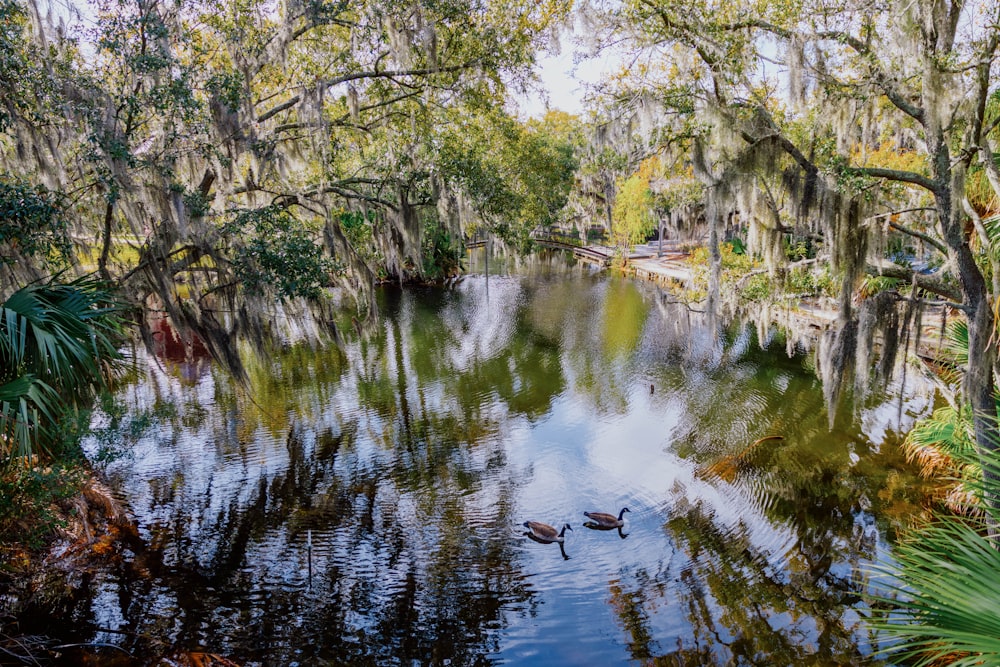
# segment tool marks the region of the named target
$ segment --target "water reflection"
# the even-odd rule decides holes
[[[149,659],[181,650],[210,650],[244,664],[623,664],[635,661],[700,664],[752,661],[772,664],[849,663],[871,654],[873,641],[861,623],[865,563],[888,552],[894,530],[920,509],[921,491],[894,444],[899,404],[872,403],[855,422],[845,417],[830,431],[821,392],[802,355],[789,358],[780,339],[762,351],[751,328],[736,328],[723,337],[706,336],[700,316],[647,287],[539,257],[519,266],[491,262],[488,300],[485,279],[472,275],[451,289],[383,290],[381,328],[348,342],[342,351],[296,345],[248,360],[249,391],[214,370],[184,381],[172,367],[149,364],[149,377],[123,391],[124,413],[103,415],[91,448],[113,441],[124,454],[106,469],[136,514],[149,548],[94,578],[71,609],[51,611],[62,639],[113,642]],[[556,549],[524,538],[521,523],[531,516],[574,524],[586,508],[627,506],[631,509],[624,532],[575,531]],[[901,412],[906,420],[929,408],[930,397],[907,391]]]

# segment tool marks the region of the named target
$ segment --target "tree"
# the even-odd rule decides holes
[[[467,226],[471,229],[483,227],[517,247],[524,247],[531,229],[557,224],[569,194],[578,161],[576,154],[580,124],[577,118],[558,112],[550,112],[543,118],[522,123],[495,109],[460,108],[440,130],[441,147],[436,159],[442,179],[454,192],[461,194],[469,210]],[[458,202],[454,202],[454,209],[460,209]]]
[[[851,360],[859,355],[859,308],[852,303],[855,289],[865,272],[901,278],[932,297],[899,297],[903,327],[926,305],[944,303],[960,312],[969,325],[969,359],[963,377],[963,399],[974,412],[976,447],[984,461],[995,452],[997,442],[996,381],[995,316],[990,306],[998,290],[986,278],[1000,275],[990,255],[977,249],[991,244],[989,232],[965,194],[966,173],[978,164],[987,175],[997,173],[992,141],[1000,119],[991,101],[999,33],[1000,3],[890,2],[877,8],[867,3],[768,2],[764,3],[673,2],[669,0],[631,0],[604,15],[611,34],[633,52],[637,75],[623,82],[617,98],[630,105],[654,99],[662,111],[654,141],[688,142],[695,173],[706,189],[706,209],[714,266],[719,266],[718,236],[733,213],[751,228],[751,251],[780,260],[781,253],[769,251],[790,235],[815,239],[841,278],[838,327],[825,337],[821,368],[834,405],[850,374]],[[944,256],[945,270],[935,277],[889,262],[878,252],[890,234],[903,234]],[[776,47],[781,61],[780,73],[771,64]],[[1000,191],[1000,179],[990,177],[995,190]]]
[[[625,261],[632,246],[642,242],[656,229],[657,219],[653,211],[654,199],[650,186],[651,171],[659,166],[659,160],[655,157],[643,161],[638,170],[619,184],[617,196],[613,208],[611,236]]]
[[[458,182],[444,183],[439,165],[442,126],[463,115],[500,106],[508,82],[528,81],[536,49],[566,9],[561,3],[490,0],[475,3],[295,2],[192,0],[167,4],[145,0],[102,0],[95,4],[96,27],[78,43],[41,21],[41,13],[3,4],[17,20],[3,24],[2,37],[16,47],[0,64],[0,83],[8,112],[0,129],[10,140],[0,152],[0,169],[25,175],[24,183],[64,197],[78,238],[99,238],[98,248],[82,254],[106,279],[121,285],[135,305],[158,304],[181,328],[198,333],[215,357],[240,372],[232,340],[243,331],[267,331],[272,300],[306,297],[313,307],[324,308],[325,288],[340,285],[356,296],[362,316],[373,315],[372,285],[377,276],[409,281],[433,274],[423,255],[439,256],[439,240],[461,238],[464,219],[443,214]],[[528,130],[521,154],[548,154],[540,169],[560,160],[561,179],[572,164],[542,139],[533,147]],[[557,195],[523,189],[517,194],[537,210],[558,209]],[[50,83],[44,101],[20,83],[30,76]],[[355,234],[341,224],[362,219],[371,234]],[[13,277],[3,286],[10,291],[19,285]]]

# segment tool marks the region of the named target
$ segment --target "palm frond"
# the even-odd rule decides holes
[[[944,406],[934,411],[932,415],[916,423],[903,442],[903,448],[909,460],[917,462],[921,467],[921,472],[926,476],[940,475],[944,473],[950,473],[956,469],[956,459],[966,457],[974,453],[973,423],[969,409],[957,409],[951,406]]]
[[[37,378],[28,374],[0,386],[0,458],[23,461],[29,460],[39,447],[43,450],[49,434],[46,425],[55,422],[58,394],[49,386]]]
[[[859,295],[864,298],[868,298],[881,292],[899,288],[901,286],[906,287],[907,284],[896,278],[891,278],[883,276],[870,275],[864,277],[858,291]]]
[[[33,284],[18,290],[0,305],[0,454],[4,461],[30,459],[33,454],[44,451],[54,432],[50,426],[54,423],[63,404],[74,405],[89,399],[107,383],[109,369],[113,372],[122,359],[119,347],[124,338],[124,325],[120,307],[110,291],[101,282],[85,279],[63,284]]]
[[[1000,553],[981,532],[982,526],[969,519],[947,517],[921,529],[896,549],[896,564],[878,569],[881,574],[890,577],[885,586],[886,593],[874,599],[888,608],[876,615],[872,625],[896,640],[886,651],[896,658],[915,661],[916,665],[932,665],[946,660],[951,664],[997,664],[1000,660],[1000,580],[994,576],[1000,569]]]
[[[42,284],[30,285],[15,292],[0,307],[0,349],[5,369],[13,369],[17,372],[30,372],[63,389],[85,386],[101,379],[101,361],[120,357],[117,350],[122,339],[123,325],[119,307],[108,290],[100,282],[81,280],[62,285]]]
[[[1000,578],[995,576],[1000,569],[999,533],[1000,521],[1000,442],[992,452],[956,451],[954,456],[957,467],[964,469],[964,493],[975,502],[978,511],[968,514],[944,514],[929,524],[914,530],[894,551],[895,562],[874,568],[884,592],[870,597],[877,608],[871,623],[894,641],[883,651],[892,657],[919,665],[945,664],[960,665],[1000,664]]]
[[[945,333],[945,344],[942,351],[948,358],[953,363],[959,366],[965,366],[968,364],[969,346],[969,332],[967,323],[962,320],[954,320],[948,323]]]

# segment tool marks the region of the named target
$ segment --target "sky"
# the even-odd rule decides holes
[[[585,92],[584,83],[578,79],[574,71],[573,55],[571,50],[565,48],[560,55],[550,55],[542,57],[539,62],[539,72],[542,84],[548,95],[548,107],[580,115],[583,110],[583,99]],[[537,118],[543,115],[547,109],[542,95],[521,96],[517,101],[519,109],[524,116]]]
[[[540,57],[538,69],[542,84],[548,95],[548,108],[555,109],[575,114],[582,114],[584,110],[583,101],[587,91],[588,84],[598,83],[605,75],[621,66],[621,58],[612,53],[606,53],[601,56],[587,59],[578,64],[574,64],[574,49],[569,43],[569,38],[563,37],[563,47],[558,55],[544,55]],[[521,115],[525,117],[539,118],[547,111],[545,101],[541,95],[515,97]]]

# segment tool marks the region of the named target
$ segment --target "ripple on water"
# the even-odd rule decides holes
[[[484,280],[470,277],[451,291],[402,292],[382,328],[363,341],[347,341],[344,373],[327,376],[310,367],[300,377],[324,380],[321,386],[294,385],[290,368],[277,367],[287,383],[261,396],[289,414],[271,421],[237,399],[212,402],[196,420],[178,419],[139,438],[132,458],[115,464],[120,494],[134,508],[142,529],[162,535],[165,570],[198,576],[162,585],[162,618],[185,617],[184,635],[232,647],[234,657],[278,661],[297,655],[288,645],[334,660],[338,653],[388,662],[430,662],[431,648],[521,665],[616,665],[674,651],[679,641],[712,643],[713,626],[727,642],[734,633],[725,594],[771,578],[780,586],[805,528],[793,526],[795,503],[834,496],[808,468],[830,450],[826,415],[813,415],[823,396],[809,381],[791,380],[744,335],[728,354],[696,325],[697,315],[630,308],[643,337],[637,356],[632,332],[608,326],[606,298],[619,298],[601,279],[533,285],[509,278]],[[711,468],[717,460],[738,455],[769,426],[788,425],[786,446],[796,429],[823,443],[799,457],[775,446],[730,474]],[[126,596],[100,594],[108,620],[156,634],[141,612],[150,600],[137,585],[129,610],[115,609]],[[765,633],[746,655],[731,655],[717,643],[720,660],[767,659],[767,646],[814,641],[790,633],[769,635],[766,623],[750,630]],[[564,545],[537,543],[523,536],[525,520],[572,524]],[[173,387],[180,402],[239,393],[208,376],[199,388]],[[587,529],[583,511],[617,512],[629,506],[622,532]],[[299,354],[283,364],[322,363],[318,358]],[[684,605],[705,600],[702,619]],[[312,529],[312,587],[306,539]],[[786,622],[779,607],[760,614]],[[830,517],[817,514],[814,523],[836,527]]]

